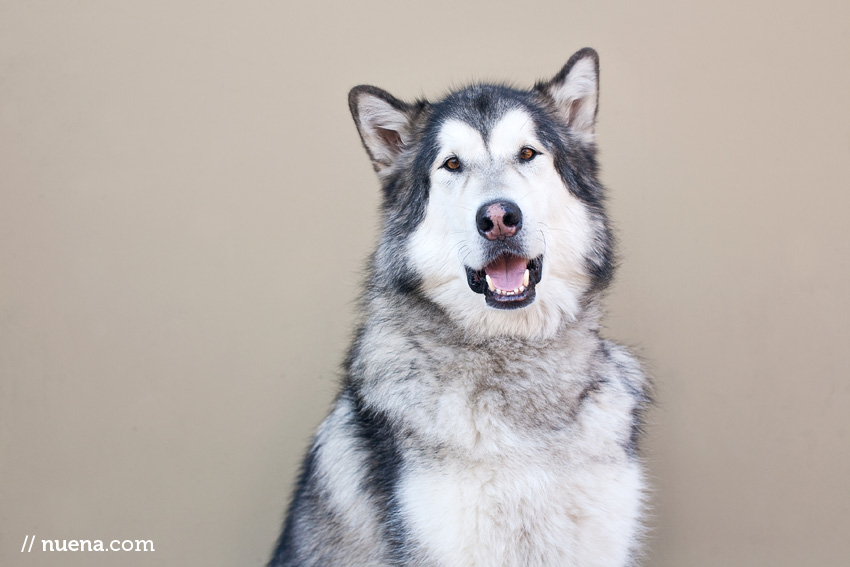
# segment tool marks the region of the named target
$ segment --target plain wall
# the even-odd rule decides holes
[[[471,80],[502,80],[523,86],[554,75],[576,49],[592,45],[602,56],[598,141],[623,263],[608,302],[607,336],[635,346],[655,377],[658,398],[644,447],[654,490],[648,566],[850,565],[850,331],[850,2],[483,2],[4,1],[0,9],[0,564],[33,566],[262,565],[271,551],[302,453],[335,392],[363,264],[376,235],[379,188],[347,110],[346,91],[358,83],[376,84],[401,98],[434,97]],[[155,553],[41,552],[40,539],[151,539]],[[26,535],[38,540],[31,553],[20,553]]]

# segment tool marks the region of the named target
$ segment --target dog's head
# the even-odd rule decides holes
[[[607,284],[612,272],[611,238],[602,204],[602,189],[596,179],[594,132],[598,95],[598,55],[591,48],[578,51],[554,78],[525,91],[497,85],[476,85],[451,93],[439,102],[419,101],[410,105],[371,85],[355,87],[350,94],[350,105],[360,136],[384,188],[384,228],[374,263],[373,288],[418,294],[438,305],[467,331],[489,335],[544,337],[578,316],[588,298]]]

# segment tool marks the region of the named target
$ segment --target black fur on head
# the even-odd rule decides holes
[[[605,213],[603,188],[597,179],[595,128],[598,98],[598,56],[592,48],[577,51],[551,80],[538,82],[532,89],[522,90],[503,85],[477,84],[452,92],[438,102],[422,100],[407,104],[377,87],[365,85],[354,87],[349,94],[349,105],[364,147],[382,184],[383,194],[381,239],[372,259],[370,287],[397,291],[405,294],[416,293],[419,283],[418,276],[406,265],[406,241],[424,217],[430,191],[430,171],[438,152],[437,137],[443,124],[449,119],[459,119],[486,134],[508,110],[522,108],[533,116],[546,150],[554,156],[555,165],[568,190],[584,203],[601,229],[594,235],[593,252],[585,261],[593,282],[589,291],[600,291],[610,282],[614,266],[613,241]]]

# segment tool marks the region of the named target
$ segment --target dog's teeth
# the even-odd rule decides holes
[[[510,296],[519,295],[527,289],[530,281],[530,273],[529,269],[526,269],[523,278],[523,284],[512,290],[504,290],[496,287],[489,274],[485,274],[485,280],[489,291],[497,295],[506,296]]]

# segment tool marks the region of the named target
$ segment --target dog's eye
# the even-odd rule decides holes
[[[523,147],[519,153],[519,158],[524,161],[529,161],[539,154],[533,149],[529,147]]]
[[[461,163],[459,159],[455,156],[450,156],[452,157],[447,158],[443,164],[442,167],[452,171],[458,171],[461,167]]]

